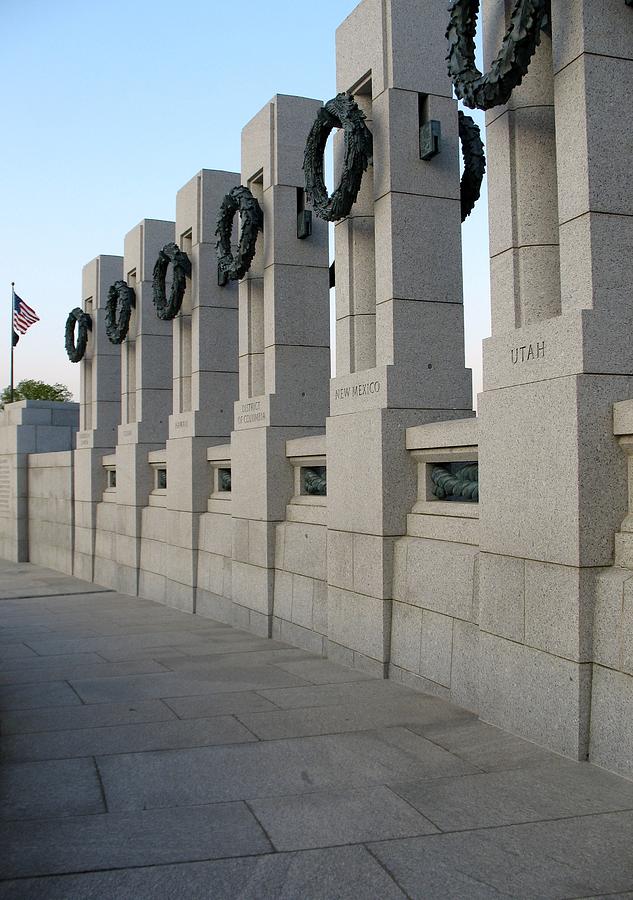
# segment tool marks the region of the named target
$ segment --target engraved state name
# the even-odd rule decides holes
[[[237,417],[237,425],[250,424],[266,420],[266,415],[265,411],[262,411],[262,405],[261,401],[253,401],[240,404],[241,412]]]
[[[534,343],[511,349],[511,357],[513,365],[530,361],[537,359],[545,359],[545,341]]]
[[[381,381],[370,381],[367,382],[335,389],[334,400],[343,400],[352,397],[358,397],[380,393],[381,389]]]

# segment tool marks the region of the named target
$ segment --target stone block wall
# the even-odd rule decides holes
[[[273,618],[273,637],[322,655],[328,655],[327,538],[326,516],[327,512],[327,496],[306,493],[304,477],[306,469],[326,467],[326,441],[324,435],[286,441],[286,455],[294,468],[294,493],[286,509],[286,521],[277,525],[276,530]]]
[[[117,583],[116,543],[119,526],[118,508],[114,502],[99,502],[96,508],[95,544],[94,559],[94,582],[106,586]]]
[[[25,400],[6,405],[0,412],[0,557],[16,561],[27,561],[29,557],[28,463],[29,454],[72,450],[74,438],[79,426],[79,404],[42,401]]]
[[[230,485],[223,484],[222,474],[231,476],[231,448],[230,443],[208,447],[209,478],[208,483],[210,495],[207,504],[207,512],[201,513],[199,521],[197,567],[196,612],[226,623],[232,623],[234,619],[232,596],[233,564],[233,543],[232,496]]]
[[[198,552],[198,573],[196,603],[197,614],[210,617],[222,622],[229,623],[233,622],[232,609],[232,543],[233,527],[229,509],[228,513],[208,512],[201,515]]]
[[[191,528],[192,514],[168,509],[160,506],[151,505],[143,509],[141,521],[139,586],[139,595],[190,613],[196,612],[192,599],[197,577],[197,559],[198,547],[193,545]],[[150,505],[153,498],[150,493]]]
[[[73,454],[71,450],[57,452],[29,454],[27,467],[28,487],[28,530],[30,549],[29,558],[30,562],[69,574],[73,574],[74,522],[74,489]]]
[[[171,606],[169,596],[166,592],[167,552],[169,548],[167,533],[167,510],[162,507],[148,506],[143,509],[141,516],[139,587],[138,592],[140,596]]]
[[[615,536],[615,566],[595,570],[591,586],[589,613],[592,618],[589,652],[593,661],[591,669],[591,725],[589,737],[589,758],[597,764],[633,778],[633,717],[629,714],[633,707],[633,400],[614,404],[614,432],[627,459],[628,471],[628,512]]]
[[[478,581],[479,539],[478,504],[436,500],[429,492],[429,466],[455,461],[476,462],[478,457],[477,419],[467,419],[419,426],[407,430],[407,447],[418,465],[418,499],[407,519],[407,535],[395,541],[393,570],[394,574],[389,676],[406,684],[452,701],[471,710],[478,709],[477,659],[479,638]]]

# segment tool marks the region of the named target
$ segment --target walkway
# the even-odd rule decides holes
[[[482,723],[463,710],[389,682],[379,682],[296,649],[30,565],[0,562],[0,702],[2,706],[0,897],[57,900],[163,900],[378,898],[587,897],[633,891],[633,783],[590,766],[565,760]]]

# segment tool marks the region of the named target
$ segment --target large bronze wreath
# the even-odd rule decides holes
[[[480,196],[481,187],[486,169],[486,161],[484,149],[479,127],[471,117],[459,110],[458,114],[459,124],[459,135],[461,143],[464,163],[464,170],[460,185],[461,203],[461,219],[462,223],[469,216]]]
[[[341,92],[320,109],[307,139],[304,157],[305,189],[316,215],[327,221],[337,221],[348,215],[358,196],[363,175],[372,159],[373,145],[372,135],[365,123],[365,116],[351,96]],[[329,135],[336,127],[344,129],[344,158],[340,182],[330,198],[324,181],[324,152]]]
[[[506,103],[527,72],[532,58],[540,42],[541,30],[549,21],[549,0],[516,0],[508,28],[504,37],[500,52],[492,63],[488,73],[482,74],[475,65],[475,38],[480,0],[452,0],[450,7],[450,19],[446,36],[449,42],[449,51],[447,56],[448,70],[457,95],[468,107],[486,110]]]
[[[106,333],[111,343],[120,344],[125,338],[128,332],[132,308],[135,306],[135,291],[124,281],[118,280],[109,288],[106,308],[105,321]]]
[[[236,186],[224,198],[221,205],[216,230],[219,272],[231,280],[240,280],[248,272],[255,254],[258,232],[263,229],[263,215],[260,205],[248,187]],[[238,211],[240,215],[241,227],[237,253],[234,257],[231,250],[231,236],[234,217]]]
[[[186,278],[191,275],[191,265],[188,255],[173,242],[168,242],[159,252],[153,271],[153,301],[158,318],[162,320],[173,320],[180,310],[186,289]],[[170,262],[173,268],[173,277],[169,299],[166,298],[166,275]]]
[[[77,364],[84,357],[87,345],[88,335],[88,331],[92,331],[92,320],[90,315],[77,307],[70,312],[67,318],[65,328],[65,347],[67,355],[70,361]],[[77,326],[77,339],[75,342],[75,328]]]

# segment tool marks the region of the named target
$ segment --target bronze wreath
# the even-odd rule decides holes
[[[109,288],[105,319],[106,334],[112,344],[121,344],[128,332],[132,308],[135,306],[135,291],[124,281],[118,280]],[[120,314],[117,322],[117,310]]]
[[[338,221],[349,214],[359,192],[363,174],[372,160],[373,144],[372,135],[365,123],[365,116],[351,96],[341,92],[333,99],[327,102],[319,111],[307,139],[304,157],[305,188],[307,197],[311,202],[316,215],[327,221]],[[324,181],[324,151],[330,133],[336,127],[344,129],[344,157],[340,183],[329,198]]]
[[[88,335],[88,331],[92,331],[92,320],[90,315],[77,307],[70,312],[67,318],[65,328],[65,347],[67,355],[70,361],[77,364],[84,357],[87,345]],[[78,326],[78,331],[77,340],[75,343],[75,327]]]
[[[486,168],[486,161],[484,149],[479,127],[471,117],[459,110],[458,114],[459,126],[459,134],[464,162],[464,170],[460,185],[461,203],[461,219],[462,223],[469,216],[480,196],[481,187]]]
[[[488,73],[482,74],[475,65],[475,38],[480,0],[452,0],[449,10],[450,18],[446,36],[449,42],[449,49],[447,57],[448,71],[458,97],[467,107],[485,110],[506,103],[527,72],[532,58],[540,42],[541,29],[549,23],[549,0],[516,0],[508,28],[505,34],[499,54],[492,63]]]
[[[158,318],[162,320],[173,320],[180,310],[186,288],[186,278],[191,275],[191,265],[188,255],[173,242],[168,242],[159,252],[153,271],[153,301]],[[173,277],[169,299],[166,298],[166,274],[170,262],[173,267]]]
[[[216,228],[218,264],[219,273],[231,280],[240,280],[248,272],[255,254],[258,232],[263,229],[263,215],[260,205],[248,187],[236,186],[223,198]],[[231,249],[231,235],[234,216],[238,211],[240,215],[241,225],[237,254],[234,258]]]

